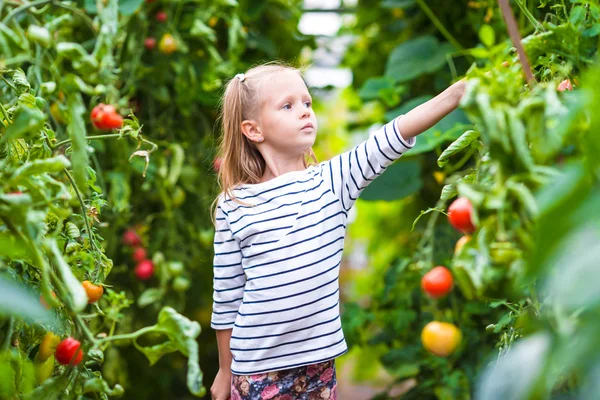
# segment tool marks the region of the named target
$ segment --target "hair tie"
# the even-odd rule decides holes
[[[244,82],[246,78],[245,75],[246,74],[240,73],[235,76],[235,78],[237,78],[241,81],[239,82]]]

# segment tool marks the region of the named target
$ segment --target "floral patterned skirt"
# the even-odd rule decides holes
[[[335,359],[320,363],[290,369],[254,375],[233,375],[231,393],[231,400],[261,400],[265,399],[282,400],[337,400],[336,390],[337,386],[336,378]]]

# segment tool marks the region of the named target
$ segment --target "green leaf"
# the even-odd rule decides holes
[[[482,377],[478,386],[478,392],[475,398],[480,399],[493,400],[543,398],[548,397],[543,395],[535,396],[532,391],[545,368],[546,361],[552,342],[550,336],[544,332],[519,340],[506,355],[494,362],[489,364]]]
[[[70,115],[70,121],[68,126],[68,130],[72,141],[72,149],[73,175],[76,183],[80,191],[87,192],[87,183],[86,171],[89,164],[89,159],[86,147],[86,127],[83,115],[87,111],[80,93],[69,93],[67,96],[68,107]]]
[[[18,90],[17,95],[21,96],[20,95],[24,93],[28,93],[31,88],[29,83],[23,70],[19,68],[14,70],[10,71],[12,73],[12,77],[13,83]]]
[[[118,5],[119,9],[119,11],[122,15],[127,16],[133,15],[140,7],[143,3],[144,0],[120,0]]]
[[[83,385],[83,393],[103,393],[109,396],[120,396],[124,394],[124,390],[122,386],[117,383],[112,390],[106,381],[98,377],[86,380]]]
[[[599,35],[600,33],[600,22],[597,22],[589,28],[585,29],[582,33],[582,36],[587,37],[595,37]]]
[[[381,7],[384,8],[408,8],[415,5],[416,4],[416,0],[386,0],[381,3]]]
[[[481,41],[486,47],[492,47],[495,43],[495,32],[493,28],[489,25],[486,24],[482,25],[478,33]]]
[[[42,111],[35,107],[31,107],[23,105],[20,105],[17,109],[13,120],[6,130],[0,141],[0,144],[5,142],[6,140],[30,136],[39,132],[47,118]]]
[[[471,145],[473,142],[479,138],[479,131],[469,130],[464,133],[455,141],[448,146],[440,156],[438,159],[438,166],[443,167],[451,156]]]
[[[216,35],[214,30],[205,24],[199,18],[195,19],[191,29],[190,30],[190,35],[200,38],[204,38],[210,42],[216,42]]]
[[[574,6],[569,17],[570,22],[574,25],[578,25],[584,22],[586,16],[587,10],[582,6]]]
[[[365,82],[361,88],[358,93],[361,98],[366,101],[378,99],[382,90],[394,88],[394,80],[387,77],[377,77],[375,78],[370,78]]]
[[[154,345],[150,346],[141,346],[135,340],[134,342],[135,347],[145,355],[148,359],[151,366],[155,364],[164,355],[174,352],[178,350],[172,342],[168,341]]]
[[[131,190],[129,183],[129,176],[123,172],[115,171],[108,172],[108,178],[110,183],[109,188],[109,204],[112,208],[114,210],[118,212],[128,211],[131,206],[130,202]]]
[[[23,396],[23,400],[58,400],[63,398],[64,389],[66,386],[69,379],[69,374],[62,374],[58,376],[50,378],[45,381],[33,391],[28,393]]]
[[[44,246],[47,250],[50,258],[59,271],[63,283],[66,287],[70,295],[73,309],[77,312],[82,311],[88,305],[88,298],[86,292],[81,283],[74,275],[69,266],[65,261],[57,246],[56,241],[52,239],[48,239],[44,242]]]
[[[163,298],[164,294],[164,290],[157,288],[147,288],[138,298],[137,303],[140,308],[142,308],[154,303]]]
[[[402,160],[394,163],[388,167],[385,173],[375,179],[362,193],[360,198],[367,201],[375,201],[379,200],[390,201],[402,199],[420,190],[423,184],[420,176],[421,172],[420,164],[420,160],[410,160],[406,161]]]
[[[166,334],[169,340],[161,344],[150,347],[143,347],[139,345],[134,341],[136,347],[146,354],[151,362],[155,362],[164,354],[177,350],[188,357],[187,387],[193,395],[200,397],[205,396],[206,390],[202,384],[203,379],[203,375],[198,363],[198,344],[196,340],[200,333],[201,329],[199,324],[195,321],[191,321],[178,313],[170,307],[164,307],[160,312],[158,318],[158,322],[154,330]]]
[[[16,236],[6,231],[2,231],[4,232],[0,232],[0,256],[8,258],[14,260],[26,260],[30,262],[30,257],[28,253],[28,247],[26,243]],[[0,202],[1,200],[4,195],[0,195]]]
[[[427,73],[435,72],[447,63],[446,55],[454,50],[450,44],[446,43],[440,44],[436,38],[432,36],[420,36],[415,39],[407,41],[401,44],[392,51],[387,61],[385,76],[391,78],[396,82],[405,82]]]
[[[185,155],[183,148],[180,144],[174,143],[169,146],[172,152],[172,156],[168,175],[166,181],[169,187],[173,187],[177,182],[181,173],[181,170],[183,166]]]
[[[4,317],[9,317],[11,316],[21,318],[30,323],[35,323],[48,324],[54,327],[58,328],[59,324],[54,315],[43,307],[39,300],[39,294],[35,293],[26,286],[11,279],[4,275],[0,275],[0,315]]]
[[[11,178],[13,184],[21,179],[32,175],[36,175],[44,173],[57,173],[62,171],[70,166],[70,163],[68,159],[62,155],[60,155],[52,158],[40,159],[25,163],[24,165],[15,170]]]

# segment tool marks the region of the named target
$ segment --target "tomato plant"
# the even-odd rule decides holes
[[[349,341],[359,344],[353,350],[370,362],[374,351],[380,352],[379,363],[398,380],[414,380],[415,386],[402,396],[409,398],[550,398],[564,394],[578,396],[582,387],[592,394],[595,387],[585,384],[600,361],[599,352],[569,342],[566,326],[587,328],[596,333],[599,326],[574,310],[577,302],[584,314],[597,312],[597,304],[590,300],[590,288],[584,289],[584,270],[596,277],[597,269],[579,257],[572,263],[562,256],[583,241],[582,215],[598,193],[597,164],[590,156],[590,147],[598,152],[597,135],[590,134],[597,125],[597,95],[592,93],[597,77],[598,34],[595,27],[600,13],[597,4],[572,2],[512,3],[517,25],[505,22],[506,2],[465,2],[459,7],[444,7],[440,2],[407,2],[388,2],[380,11],[360,2],[358,20],[354,30],[358,35],[344,61],[353,68],[356,91],[348,95],[353,127],[389,121],[438,94],[452,81],[465,74],[469,84],[459,109],[418,137],[416,146],[391,167],[396,175],[388,180],[385,173],[364,191],[362,200],[389,200],[390,204],[361,206],[353,234],[360,237],[373,225],[378,239],[369,245],[371,273],[358,297],[373,294],[367,309],[347,305],[346,318]],[[423,353],[424,343],[415,343],[414,332],[432,321],[451,323],[462,332],[464,350],[455,352],[449,360],[433,359]],[[451,296],[434,301],[422,297],[421,276],[436,265],[447,265],[456,283]],[[574,286],[586,293],[573,302],[566,300],[571,290],[558,282],[567,275]],[[561,351],[567,348],[579,351],[586,367],[578,368]],[[440,29],[433,34],[426,28],[430,22]],[[599,254],[596,246],[590,246],[586,254]],[[413,222],[411,234],[401,228]],[[476,372],[487,371],[480,383]],[[513,43],[514,33],[526,35]],[[403,31],[403,38],[393,37],[396,31]],[[560,376],[551,372],[555,367],[562,371]],[[447,209],[450,218],[439,218]],[[576,274],[571,267],[582,268]]]

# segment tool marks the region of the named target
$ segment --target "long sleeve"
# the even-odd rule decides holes
[[[400,158],[403,154],[414,146],[416,139],[405,140],[401,135],[396,122],[398,117],[371,134],[369,138],[349,151],[335,157],[328,161],[324,173],[329,175],[332,191],[337,195],[346,211],[350,209],[363,190],[394,161]]]
[[[215,252],[213,264],[214,275],[213,286],[213,310],[211,320],[211,326],[213,329],[220,330],[233,328],[234,324],[243,296],[246,281],[246,277],[241,264],[242,256],[239,243],[233,236],[227,220],[227,216],[221,207],[220,201],[217,210],[214,244],[214,252]]]

